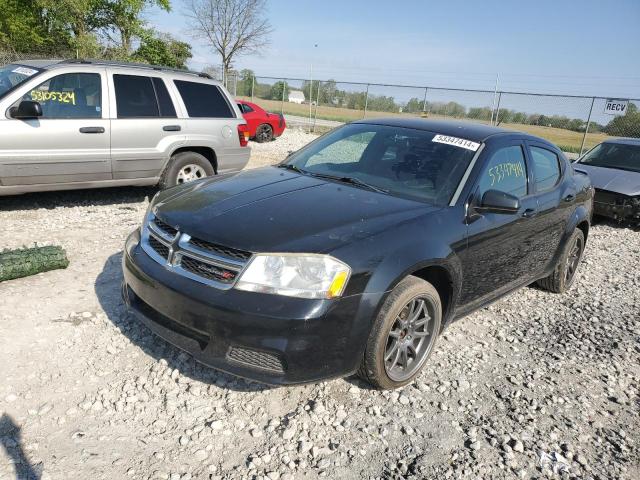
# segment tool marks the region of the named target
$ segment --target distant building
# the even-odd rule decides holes
[[[288,101],[292,103],[300,104],[304,103],[305,99],[305,96],[303,91],[297,90],[291,90],[288,95]]]

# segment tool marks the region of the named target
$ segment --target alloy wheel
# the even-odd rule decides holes
[[[256,135],[257,139],[261,142],[265,142],[270,140],[271,138],[271,128],[267,125],[261,125],[258,129],[256,133]]]
[[[180,184],[185,183],[203,178],[207,176],[206,171],[201,167],[194,164],[190,164],[185,166],[178,172],[177,179],[177,183]]]
[[[567,258],[566,268],[565,275],[565,284],[570,285],[573,280],[576,271],[580,262],[583,247],[583,243],[581,237],[577,237],[574,242],[572,246],[569,254]]]
[[[409,302],[398,314],[388,334],[384,356],[384,364],[387,375],[394,381],[403,381],[409,378],[422,367],[433,345],[437,332],[433,332],[432,321],[434,314],[434,307],[428,298],[416,297]]]

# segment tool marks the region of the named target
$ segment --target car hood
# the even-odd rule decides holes
[[[632,196],[640,195],[640,173],[616,169],[612,168],[600,167],[577,163],[573,165],[575,169],[588,174],[591,180],[592,184],[596,189],[609,191],[625,195]]]
[[[266,167],[200,181],[160,196],[153,209],[161,220],[194,237],[226,246],[254,252],[305,252],[314,253],[330,251],[348,242],[368,237],[397,224],[410,220],[438,209],[420,202],[400,198],[272,167]]]

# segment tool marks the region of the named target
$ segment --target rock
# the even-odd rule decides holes
[[[221,420],[215,420],[210,423],[210,428],[215,431],[217,431],[223,429],[224,425],[224,422]]]
[[[515,440],[512,444],[511,446],[514,452],[523,453],[524,451],[524,447],[523,443],[519,440]]]
[[[197,461],[201,462],[205,460],[208,456],[208,452],[207,451],[203,449],[200,449],[195,452],[194,453],[194,457]]]
[[[296,429],[293,427],[288,427],[290,428],[285,429],[282,434],[282,438],[285,440],[289,440],[293,438],[296,433]]]

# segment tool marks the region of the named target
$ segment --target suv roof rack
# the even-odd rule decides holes
[[[118,66],[132,68],[149,69],[159,71],[166,71],[187,74],[196,75],[203,78],[211,79],[214,80],[212,76],[203,72],[197,72],[185,69],[180,69],[168,67],[130,62],[117,61],[90,59],[69,59],[58,62],[58,64],[82,64],[93,65],[114,66]]]

